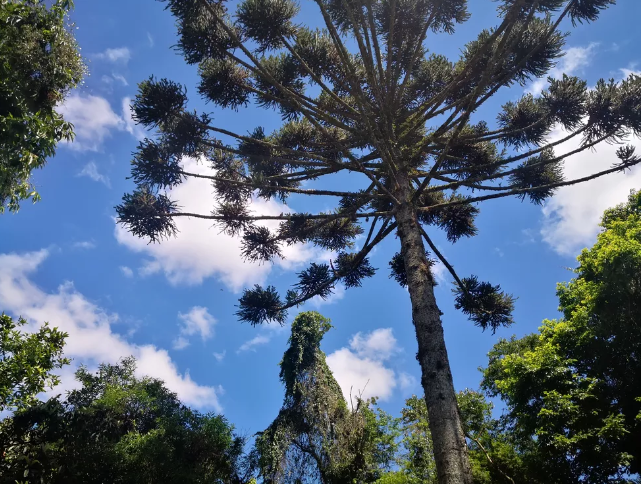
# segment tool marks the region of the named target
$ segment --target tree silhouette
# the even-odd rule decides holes
[[[288,308],[296,307],[315,296],[328,297],[338,282],[354,288],[376,273],[367,256],[386,236],[397,235],[401,245],[391,264],[393,277],[409,288],[424,389],[440,483],[472,483],[471,475],[430,267],[432,255],[442,260],[456,282],[456,305],[484,330],[510,324],[513,299],[496,285],[459,276],[434,245],[427,229],[440,227],[451,242],[474,235],[479,202],[511,196],[540,204],[559,188],[625,169],[639,162],[631,147],[621,146],[618,163],[582,179],[564,180],[561,161],[602,142],[618,142],[641,129],[641,78],[632,76],[621,82],[600,80],[593,89],[576,77],[553,78],[540,96],[526,95],[502,106],[493,130],[486,122],[472,120],[473,114],[500,90],[545,76],[562,54],[566,35],[558,30],[565,18],[573,24],[592,21],[615,0],[499,0],[499,24],[467,44],[456,62],[427,51],[428,33],[434,43],[470,17],[464,0],[313,0],[326,27],[315,30],[296,23],[298,7],[292,0],[243,0],[232,15],[224,2],[211,0],[164,0],[178,22],[178,47],[187,62],[199,65],[199,94],[218,107],[237,110],[251,103],[282,114],[283,127],[269,134],[259,127],[245,135],[227,130],[208,115],[188,110],[186,88],[169,80],[152,78],[142,83],[132,107],[136,121],[158,132],[157,138],[143,140],[134,156],[132,176],[138,187],[117,206],[118,220],[134,234],[154,242],[176,234],[176,217],[196,217],[216,222],[227,234],[240,237],[244,258],[253,261],[269,261],[281,257],[282,246],[305,242],[336,252],[331,264],[312,264],[299,274],[299,282],[282,297],[274,286],[244,290],[237,313],[240,319],[257,325],[268,320],[285,321]],[[211,213],[187,213],[165,191],[192,177],[209,178],[215,187],[216,206]],[[336,208],[330,212],[269,215],[251,212],[252,197],[285,201],[292,193],[326,200]],[[210,176],[184,171],[183,157],[206,160],[216,173]],[[565,140],[581,139],[580,148],[564,153],[554,152]],[[352,189],[345,191],[326,189],[339,173]],[[548,135],[556,125],[569,132],[562,140],[550,141]],[[279,221],[277,231],[264,226],[266,221]]]

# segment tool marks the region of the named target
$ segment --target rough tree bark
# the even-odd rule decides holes
[[[444,333],[434,293],[434,284],[429,261],[426,255],[416,211],[410,202],[411,194],[409,178],[399,198],[403,204],[397,211],[398,234],[404,260],[412,308],[412,315],[418,343],[418,351],[417,358],[421,366],[422,376],[421,380],[428,412],[429,424],[434,446],[435,460],[439,484],[473,484],[466,442],[462,426],[444,337]],[[399,178],[399,183],[403,184],[403,180]]]

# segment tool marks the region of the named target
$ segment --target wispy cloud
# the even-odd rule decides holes
[[[108,48],[103,52],[93,55],[97,59],[104,60],[112,63],[116,63],[127,64],[131,58],[131,52],[129,48],[125,47],[121,47],[119,48]]]
[[[172,345],[173,349],[177,350],[181,350],[184,349],[190,345],[190,343],[188,339],[181,336],[177,338],[176,338],[173,343]]]
[[[133,278],[134,274],[132,269],[126,266],[120,266],[119,268],[123,275],[128,278]]]
[[[224,352],[214,352],[213,355],[215,359],[219,362],[220,362],[225,358],[226,354],[226,350],[222,351]]]
[[[83,177],[88,177],[94,181],[102,183],[106,186],[110,188],[111,187],[109,178],[105,175],[101,174],[98,170],[96,163],[90,160],[76,176]]]
[[[560,254],[575,257],[583,247],[593,244],[599,229],[599,222],[604,210],[623,202],[627,199],[630,190],[641,187],[641,167],[635,166],[630,171],[613,173],[587,182],[561,188],[544,205],[542,209],[544,219],[540,234],[544,241]],[[564,162],[564,176],[569,180],[583,177],[611,167],[617,159],[616,152],[619,146],[615,144],[601,143],[592,150],[586,150],[569,157]],[[581,143],[580,139],[575,138],[559,145],[555,150],[560,154],[578,149]],[[560,140],[569,134],[559,128],[554,130],[550,137],[550,142]],[[639,151],[641,147],[641,140],[631,135],[628,142]]]
[[[123,75],[116,73],[112,73],[112,77],[116,80],[122,83],[123,86],[127,86],[129,85],[127,80]]]
[[[93,249],[97,246],[96,245],[93,241],[80,241],[73,243],[72,247],[76,249],[87,249],[85,250]]]
[[[237,353],[249,351],[256,351],[256,347],[262,345],[269,343],[271,339],[271,335],[264,334],[260,334],[250,340],[247,341],[238,348]]]
[[[106,139],[112,136],[114,131],[127,132],[140,141],[146,136],[144,130],[133,121],[130,107],[131,99],[126,97],[121,100],[121,116],[113,110],[110,103],[104,98],[99,96],[74,93],[68,97],[62,105],[58,107],[58,111],[65,119],[73,124],[76,137],[73,142],[63,144],[71,149],[78,151],[100,151]],[[103,81],[112,82],[110,76],[103,76]]]
[[[150,49],[151,48],[153,48],[155,44],[155,42],[153,37],[148,31],[147,33],[147,37]]]

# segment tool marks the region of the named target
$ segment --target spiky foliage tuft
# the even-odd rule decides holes
[[[236,110],[240,107],[248,105],[250,94],[250,90],[249,75],[248,71],[229,59],[215,59],[209,58],[200,64],[199,69],[199,73],[201,80],[197,91],[206,99],[224,108],[229,107]]]
[[[462,285],[452,290],[455,294],[455,307],[467,315],[473,322],[484,330],[491,328],[493,333],[500,327],[505,327],[509,326],[514,322],[511,315],[514,305],[514,298],[502,291],[499,285],[495,286],[487,282],[479,282],[476,276],[462,279]]]
[[[177,235],[177,230],[172,216],[178,209],[177,204],[165,195],[156,193],[147,186],[142,186],[131,194],[125,194],[120,205],[116,209],[119,221],[134,235],[143,238],[147,238],[152,242],[158,242],[162,239]]]
[[[342,279],[342,280],[347,288],[356,287],[361,287],[363,279],[375,276],[376,269],[370,265],[369,259],[365,258],[358,263],[357,254],[352,253],[340,252],[335,261],[335,269]]]
[[[131,177],[137,185],[145,185],[162,189],[175,187],[183,181],[182,168],[179,159],[171,153],[167,146],[146,138],[138,146],[138,151],[134,154],[134,158],[132,162]]]
[[[283,40],[293,36],[295,28],[292,22],[293,18],[298,12],[298,6],[290,0],[245,0],[238,6],[237,17],[243,33],[259,45],[259,51],[277,49],[283,45]]]
[[[253,262],[267,262],[277,257],[282,257],[278,240],[274,237],[269,229],[263,226],[249,226],[245,231],[242,238],[241,248],[241,252],[244,258]],[[227,217],[229,228],[229,220],[234,220],[230,217]],[[242,218],[237,218],[238,223],[242,221]]]
[[[240,321],[247,322],[253,325],[261,324],[271,320],[284,324],[287,315],[286,311],[282,309],[282,302],[276,290],[273,286],[269,286],[265,289],[258,285],[251,289],[245,289],[239,301],[239,308],[236,314]]]
[[[296,285],[301,297],[308,297],[313,295],[317,295],[324,300],[332,294],[334,288],[331,271],[328,264],[322,264],[312,263],[309,267],[298,274],[299,281]]]
[[[393,256],[389,263],[390,273],[389,278],[394,280],[402,287],[408,287],[408,282],[407,275],[404,258],[401,252],[396,252]],[[425,253],[426,255],[427,261],[430,267],[434,265],[435,261],[430,258],[430,254],[427,250]],[[433,283],[436,285],[436,282]]]
[[[133,116],[134,120],[148,127],[158,127],[179,114],[185,107],[187,100],[186,89],[181,85],[166,79],[157,80],[152,76],[148,80],[144,81],[139,84],[139,91],[134,100],[132,106]]]
[[[529,190],[519,195],[522,200],[528,197],[532,203],[539,205],[554,194],[555,188],[544,188],[548,185],[561,183],[564,179],[562,162],[555,161],[554,152],[552,149],[547,149],[538,156],[530,159],[520,165],[518,171],[512,175],[510,180],[512,185],[516,188]]]

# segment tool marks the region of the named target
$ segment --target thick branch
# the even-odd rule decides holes
[[[243,221],[281,220],[284,221],[300,218],[320,220],[331,219],[329,220],[341,219],[370,218],[376,216],[385,216],[392,215],[394,212],[382,211],[377,212],[359,213],[314,214],[302,214],[298,213],[273,215],[240,216],[235,218],[236,220]],[[228,217],[217,215],[209,215],[185,212],[175,212],[166,214],[171,217],[191,217],[210,220],[228,220]]]
[[[568,181],[560,182],[529,188],[525,188],[513,189],[507,192],[469,198],[462,200],[437,204],[427,207],[418,207],[417,210],[422,211],[427,211],[438,209],[449,206],[459,205],[516,195],[531,193],[537,191],[557,188],[565,186],[569,186],[595,179],[609,174],[622,171],[635,165],[641,162],[641,158],[628,163],[623,163],[615,167],[584,177]]]

